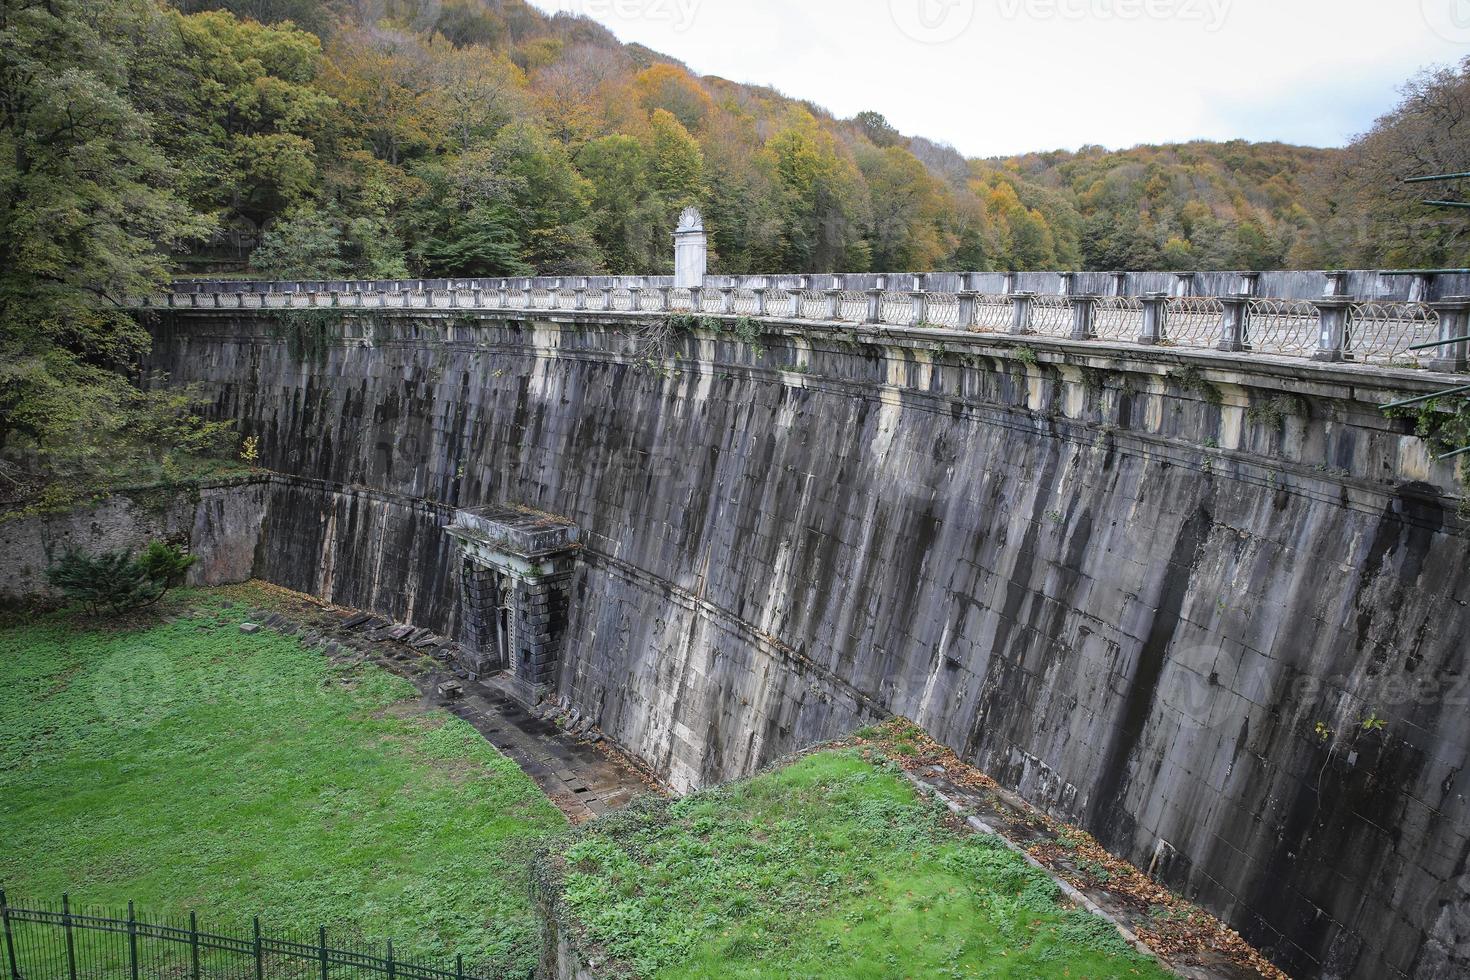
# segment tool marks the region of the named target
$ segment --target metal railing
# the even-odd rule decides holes
[[[137,915],[131,901],[124,916],[110,915],[98,910],[73,908],[67,896],[55,907],[23,908],[9,905],[0,890],[0,921],[3,925],[3,977],[13,980],[90,980],[174,978],[187,980],[340,980],[383,977],[392,980],[491,980],[465,972],[462,956],[451,969],[441,969],[396,957],[392,942],[373,950],[328,945],[326,926],[319,927],[314,936],[265,933],[256,917],[247,936],[200,930],[196,914],[174,921],[144,920]]]
[[[1470,345],[1451,337],[1470,321],[1470,297],[1453,297],[1438,302],[1358,300],[1336,293],[1315,300],[1236,294],[1226,296],[1150,293],[1140,296],[1015,291],[983,292],[961,288],[977,274],[936,274],[932,276],[830,276],[708,277],[704,286],[676,287],[668,277],[603,277],[402,282],[270,283],[180,282],[173,291],[141,305],[191,310],[393,309],[435,311],[539,311],[763,317],[805,321],[1032,335],[1099,344],[1137,343],[1408,367],[1421,366],[1413,350],[1437,339],[1441,344],[1423,366],[1440,371],[1465,371]]]

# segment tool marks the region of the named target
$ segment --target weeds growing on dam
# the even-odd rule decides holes
[[[564,905],[589,946],[598,950],[600,977],[618,973],[600,958],[609,956],[640,975],[658,977],[927,976],[1166,977],[1165,971],[1127,946],[1111,924],[1084,911],[1064,907],[1054,882],[992,837],[968,832],[936,801],[920,799],[890,764],[868,758],[857,748],[815,753],[779,771],[669,804],[651,801],[583,828],[557,855]]]

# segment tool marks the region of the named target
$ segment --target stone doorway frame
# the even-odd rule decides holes
[[[459,543],[461,583],[460,665],[475,679],[497,672],[507,671],[516,695],[532,706],[554,685],[565,645],[572,579],[581,545],[577,526],[560,518],[516,506],[497,505],[459,510],[444,531]]]

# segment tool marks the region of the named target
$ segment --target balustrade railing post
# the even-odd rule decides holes
[[[1028,291],[1012,293],[1013,311],[1013,319],[1010,332],[1017,335],[1024,335],[1034,333],[1032,322],[1036,293]]]
[[[673,286],[662,285],[657,288],[660,299],[658,308],[662,311],[669,311],[671,308],[671,297]]]
[[[1140,345],[1156,345],[1163,339],[1165,319],[1167,311],[1168,294],[1163,292],[1151,292],[1141,298],[1142,310],[1142,331],[1137,341]]]
[[[319,927],[319,949],[318,949],[320,973],[320,980],[329,980],[329,967],[328,952],[326,942],[326,927],[323,925]]]
[[[1221,334],[1217,349],[1226,352],[1239,352],[1246,349],[1250,297],[1240,294],[1222,297]]]
[[[1339,362],[1345,359],[1348,342],[1347,324],[1351,303],[1349,299],[1341,297],[1326,297],[1314,301],[1319,313],[1319,333],[1317,350],[1312,355],[1312,360],[1326,362]]]
[[[336,308],[341,305],[340,299],[341,295],[340,291],[336,290],[333,290],[329,292],[330,299],[329,307]]]
[[[1072,327],[1070,337],[1074,340],[1089,340],[1095,338],[1095,312],[1099,297],[1094,294],[1071,294],[1070,298],[1072,307]]]
[[[826,291],[828,320],[842,320],[843,291],[840,287],[834,286]]]
[[[502,282],[497,291],[498,308],[503,310],[509,308],[510,302],[510,290],[507,283]]]
[[[407,309],[412,308],[413,304],[412,302],[413,290],[408,290],[400,290],[402,308]]]
[[[3,922],[3,931],[11,980],[22,980],[18,966],[18,962],[14,944],[9,908],[4,890],[0,888],[0,922]]]
[[[236,306],[243,309],[245,305],[245,291],[236,291],[234,294],[236,298]]]
[[[201,980],[200,943],[196,912],[191,910],[189,916],[189,935],[191,980]]]
[[[866,291],[867,306],[865,322],[869,324],[878,324],[883,322],[882,309],[882,302],[885,291],[884,286],[884,281],[880,279],[878,285]]]
[[[586,278],[582,278],[574,291],[574,305],[576,310],[584,312],[587,308],[587,299],[588,283]]]
[[[555,310],[560,309],[561,299],[561,294],[564,284],[564,280],[556,279],[548,292],[548,309]]]
[[[909,326],[920,326],[928,323],[928,292],[921,289],[915,289],[910,292],[911,308]]]
[[[767,286],[757,286],[752,288],[752,292],[755,298],[755,315],[763,317],[768,315],[767,310]]]
[[[460,288],[452,283],[449,289],[449,295],[450,299],[449,304],[449,309],[456,309],[460,308]]]
[[[139,980],[140,966],[138,954],[136,916],[133,902],[129,900],[128,907],[127,932],[129,952],[129,963],[131,980]]]
[[[75,944],[68,894],[63,892],[62,903],[64,932],[67,957],[68,975],[69,980],[77,980],[78,972]]]
[[[603,303],[601,309],[606,312],[614,309],[614,299],[615,287],[611,285],[605,285],[601,290]]]
[[[720,312],[723,314],[733,314],[735,309],[734,302],[735,286],[726,284],[719,287],[720,297]]]
[[[1470,296],[1454,296],[1428,305],[1438,313],[1439,319],[1437,340],[1445,342],[1433,349],[1434,355],[1427,363],[1430,370],[1450,372],[1464,372],[1470,364],[1470,343],[1464,339],[1470,332]]]
[[[798,281],[796,287],[788,292],[788,305],[787,314],[790,318],[799,319],[803,316],[803,304],[804,292],[807,286],[807,280],[802,276]]]
[[[470,300],[472,309],[480,309],[484,308],[484,295],[483,290],[480,286],[476,285],[471,287],[470,292]]]
[[[695,315],[699,315],[703,314],[703,286],[696,285],[689,288],[691,312]]]
[[[630,306],[631,311],[638,312],[641,308],[641,295],[643,288],[640,284],[633,284],[628,287],[631,299]]]
[[[962,290],[956,294],[958,307],[957,322],[958,329],[967,331],[976,324],[977,312],[977,292],[970,290]]]

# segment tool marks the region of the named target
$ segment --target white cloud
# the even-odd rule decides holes
[[[906,132],[944,141],[975,157],[1100,143],[1112,147],[1189,138],[1271,140],[1339,146],[1396,103],[1396,87],[1425,64],[1454,62],[1470,54],[1470,0],[536,0],[543,9],[586,13],[627,41],[639,42],[685,62],[695,71],[773,87],[846,116],[874,108]]]

